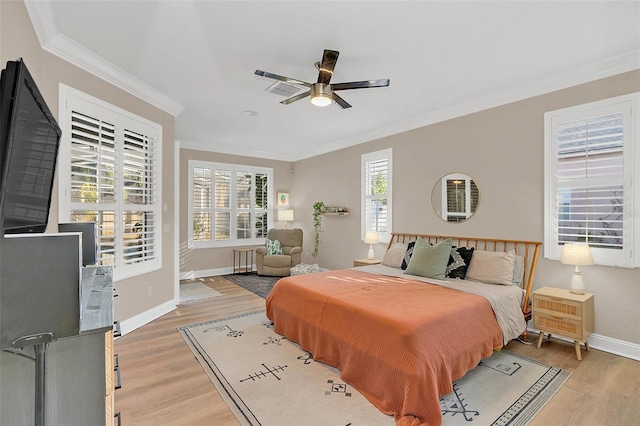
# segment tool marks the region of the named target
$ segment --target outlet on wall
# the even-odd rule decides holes
[[[152,295],[152,288],[150,285],[147,289],[147,293],[148,297]]]

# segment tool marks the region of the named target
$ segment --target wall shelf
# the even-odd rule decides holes
[[[326,216],[349,216],[350,214],[347,208],[345,207],[332,207],[326,206],[324,212],[320,214]]]

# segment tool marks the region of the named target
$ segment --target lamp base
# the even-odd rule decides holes
[[[585,293],[585,286],[582,277],[581,273],[579,270],[577,266],[576,265],[576,270],[574,270],[571,282],[570,292],[574,294],[580,294],[580,295]]]
[[[373,249],[372,244],[370,244],[370,248],[368,254],[368,259],[371,260],[375,259],[375,254]]]

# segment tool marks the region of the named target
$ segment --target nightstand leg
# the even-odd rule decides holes
[[[542,341],[544,337],[544,333],[542,332],[540,332],[538,338],[537,344],[537,348],[540,348],[542,343]]]
[[[574,341],[575,350],[576,352],[577,358],[580,362],[582,360],[580,344],[578,340]]]
[[[586,341],[584,342],[586,350],[586,351],[590,351],[590,349],[588,341]]]

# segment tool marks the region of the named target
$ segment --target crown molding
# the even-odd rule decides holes
[[[396,134],[412,130],[477,112],[575,86],[597,80],[640,69],[640,51],[633,51],[626,54],[610,58],[597,63],[590,64],[555,75],[512,90],[504,91],[488,95],[431,112],[385,126],[328,144],[311,151],[306,152],[304,156],[296,157],[295,161],[316,156]]]
[[[52,13],[49,2],[41,1],[25,0],[25,5],[40,44],[43,49],[129,93],[176,117],[186,108],[179,103],[137,79],[114,65],[58,32]]]
[[[176,141],[180,143],[180,148],[186,149],[190,149],[208,152],[213,152],[223,154],[235,155],[249,157],[281,161],[292,162],[302,159],[295,156],[296,155],[283,154],[258,150],[252,150],[235,146],[217,143],[213,143],[182,139]]]
[[[626,72],[640,69],[640,51],[637,50],[598,62],[568,70],[511,90],[494,93],[465,102],[453,105],[332,142],[310,151],[285,154],[253,150],[222,144],[197,141],[183,141],[183,148],[292,162],[324,154],[422,127],[551,92],[609,77]],[[59,33],[53,20],[49,1],[24,0],[26,7],[42,48],[130,93],[174,116],[178,116],[184,109],[182,105],[154,89]]]

